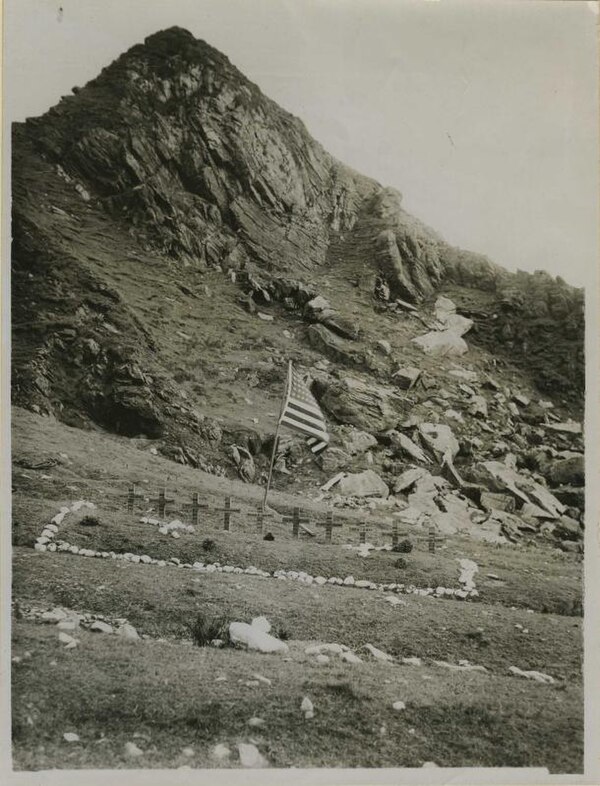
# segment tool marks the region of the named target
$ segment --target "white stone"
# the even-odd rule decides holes
[[[263,616],[258,616],[260,617],[253,618],[251,622],[252,627],[260,631],[265,633],[269,633],[271,629],[271,625],[267,619]]]
[[[533,670],[526,671],[514,666],[510,666],[508,670],[514,675],[519,676],[539,682],[543,683],[552,684],[555,682],[554,678],[547,674]]]
[[[321,586],[327,583],[327,579],[325,577],[321,576],[317,576],[314,580],[317,585]]]
[[[353,576],[348,576],[344,579],[343,584],[346,586],[351,586],[355,584],[355,581]]]
[[[286,652],[290,649],[287,644],[265,632],[261,628],[241,622],[231,622],[229,628],[229,635],[232,642],[245,645],[250,649],[268,653]]]
[[[67,618],[68,616],[67,612],[60,608],[56,607],[50,611],[44,612],[42,613],[41,618],[42,620],[50,622],[58,622]]]
[[[416,657],[403,657],[402,659],[402,663],[406,665],[410,665],[419,667],[422,666],[422,662],[420,658]]]
[[[324,643],[311,646],[306,648],[304,652],[308,655],[316,655],[321,654],[327,652],[334,654],[341,654],[345,651],[342,645],[335,643]]]
[[[405,606],[408,605],[406,601],[402,599],[392,595],[393,596],[387,596],[383,599],[392,605],[392,606],[396,606],[401,605]]]
[[[222,760],[228,758],[231,754],[230,750],[224,743],[219,743],[212,748],[211,755],[218,760]]]
[[[254,673],[253,672],[252,677],[262,683],[270,686],[273,682],[271,680],[258,673]]]
[[[73,732],[65,732],[63,735],[63,739],[68,742],[78,742],[80,739],[79,735]]]
[[[127,623],[120,626],[116,631],[117,635],[128,640],[139,640],[140,637],[136,629],[130,624]]]
[[[392,704],[392,708],[397,711],[400,711],[406,709],[406,705],[405,702],[401,701],[397,701]]]
[[[265,725],[265,720],[259,717],[252,717],[247,721],[247,725],[251,727],[261,727]]]
[[[350,651],[346,651],[341,654],[341,659],[349,663],[355,664],[363,662],[354,652]]]
[[[393,661],[393,657],[369,643],[364,646],[373,656],[376,660],[388,662]]]
[[[323,654],[318,654],[315,659],[318,664],[323,665],[324,665],[330,662],[330,658],[327,655]]]
[[[141,756],[144,752],[133,742],[127,742],[124,747],[124,751],[127,756],[133,758]]]
[[[47,551],[47,546],[41,543],[37,542],[34,545],[34,549],[40,552],[44,552]]]
[[[75,631],[79,626],[79,619],[71,617],[67,619],[62,620],[57,623],[57,629],[61,631]]]
[[[102,621],[97,620],[92,623],[89,629],[93,632],[100,632],[109,634],[114,632],[112,626]]]
[[[265,768],[269,766],[268,762],[258,750],[254,744],[239,743],[238,746],[237,744],[241,766],[248,768]]]

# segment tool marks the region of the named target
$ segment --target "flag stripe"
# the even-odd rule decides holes
[[[293,402],[289,402],[285,414],[291,414],[295,417],[316,426],[325,429],[325,423],[322,417],[317,417],[313,415],[306,414],[304,410],[297,407]]]
[[[319,433],[326,433],[323,422],[312,419],[306,418],[295,412],[289,410],[284,413],[282,422],[287,419],[293,420],[297,426],[305,426]]]
[[[308,405],[304,402],[300,401],[294,397],[290,397],[287,406],[292,406],[300,412],[309,416],[318,418],[320,421],[324,421],[322,413],[319,408]]]
[[[316,436],[320,439],[327,435],[323,430],[297,421],[294,416],[284,415],[281,422],[283,424],[302,433],[308,434]]]
[[[328,442],[325,442],[321,441],[323,442],[317,442],[317,444],[313,444],[309,446],[312,452],[316,455],[317,455],[323,451],[324,449],[328,447]]]

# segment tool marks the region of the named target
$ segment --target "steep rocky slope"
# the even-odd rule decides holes
[[[220,53],[183,30],[175,28],[155,34],[133,48],[42,117],[15,125],[13,139],[13,401],[82,428],[102,428],[152,444],[177,461],[258,482],[267,460],[288,357],[311,374],[316,393],[330,417],[334,439],[322,469],[311,463],[299,441],[286,443],[277,483],[312,487],[333,471],[374,467],[391,487],[408,464],[401,437],[424,440],[413,432],[419,422],[451,423],[461,443],[455,462],[460,472],[481,461],[517,452],[522,470],[548,476],[548,464],[582,451],[581,436],[551,428],[569,417],[580,418],[583,392],[583,294],[544,274],[510,274],[483,257],[450,247],[440,236],[403,210],[401,194],[359,174],[332,158],[307,132],[302,123],[269,100]],[[428,355],[411,340],[428,330],[436,337],[443,325],[431,312],[439,294],[451,297],[463,318],[472,319],[467,354],[457,357]],[[558,479],[575,520],[583,509],[580,470]],[[422,375],[407,391],[397,367],[415,367]],[[484,397],[488,415],[473,405],[476,396]],[[536,403],[541,391],[555,409]]]

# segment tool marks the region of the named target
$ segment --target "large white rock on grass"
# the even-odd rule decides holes
[[[244,645],[249,649],[267,653],[287,652],[289,649],[288,645],[265,631],[260,623],[257,625],[251,625],[241,622],[232,622],[229,626],[229,637],[234,644],[240,644]],[[260,620],[265,618],[256,618]]]
[[[250,768],[266,768],[270,765],[265,758],[253,744],[238,743],[238,753],[239,751],[240,762],[243,767]]]
[[[508,670],[514,675],[519,676],[539,682],[549,684],[551,684],[555,682],[554,678],[549,675],[533,670],[522,670],[515,666],[510,666]]]
[[[131,624],[125,623],[116,630],[116,634],[121,637],[127,640],[139,640],[140,637],[136,629]]]

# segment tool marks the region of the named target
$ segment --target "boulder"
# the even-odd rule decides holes
[[[229,635],[232,643],[245,645],[249,649],[255,650],[266,653],[288,652],[288,645],[281,641],[264,630],[262,623],[255,623],[254,619],[252,625],[241,622],[232,622],[229,626]]]
[[[338,492],[343,496],[352,497],[369,497],[373,496],[385,498],[389,497],[389,491],[388,487],[385,483],[374,471],[369,469],[361,473],[352,474],[348,474],[339,481],[337,488]]]
[[[562,485],[556,488],[553,488],[553,495],[562,503],[569,506],[576,507],[583,510],[585,506],[585,491],[584,487],[578,486]]]
[[[349,424],[367,432],[374,433],[388,429],[394,425],[397,419],[390,402],[391,392],[380,386],[370,385],[354,377],[344,377],[341,381],[337,381],[327,384],[326,389],[320,400],[322,407],[340,423]]]
[[[551,463],[547,474],[548,478],[553,485],[564,485],[583,486],[585,481],[585,476],[584,459],[583,454],[560,460]]]
[[[487,402],[484,397],[479,395],[474,395],[471,399],[469,403],[469,413],[476,417],[488,418],[488,411]]]
[[[414,367],[406,366],[398,369],[392,376],[392,378],[401,389],[408,390],[412,388],[421,374],[421,370]]]
[[[457,314],[455,304],[446,297],[438,297],[435,306],[435,315],[440,329],[431,331],[426,334],[417,337],[411,340],[422,348],[426,354],[437,356],[460,356],[468,352],[468,347],[462,336],[474,325],[471,320]]]
[[[444,424],[423,423],[419,425],[419,431],[423,439],[440,460],[452,461],[459,452],[460,446],[453,433],[450,427]]]
[[[322,453],[322,464],[323,470],[327,473],[336,473],[346,468],[352,460],[350,455],[340,448],[331,447]]]
[[[410,489],[418,480],[430,474],[428,471],[423,468],[417,467],[412,467],[401,474],[396,480],[393,488],[394,494],[397,494]]]
[[[564,422],[547,424],[546,427],[555,431],[564,433],[569,434],[581,434],[582,430],[581,423],[571,420]]]
[[[343,442],[343,446],[346,452],[351,455],[355,455],[364,453],[377,445],[377,439],[372,435],[367,432],[352,428],[346,434]]]
[[[557,522],[555,522],[554,534],[562,540],[575,541],[579,540],[583,538],[583,531],[578,521],[567,516],[562,515]]]
[[[412,339],[412,342],[418,345],[428,355],[444,357],[463,356],[468,350],[468,346],[462,337],[449,329],[444,331],[432,331]]]
[[[502,494],[485,491],[481,493],[480,500],[481,507],[486,511],[499,510],[514,513],[515,509],[515,498],[506,494]]]
[[[346,345],[345,340],[334,334],[326,327],[322,324],[313,324],[308,327],[307,334],[310,343],[312,347],[323,354],[330,359],[338,363],[347,364],[356,364],[360,359],[357,354],[352,352]]]
[[[131,624],[125,623],[116,630],[116,634],[127,640],[140,640],[140,637],[136,629]]]
[[[237,744],[241,766],[247,768],[258,768],[263,769],[269,766],[267,759],[262,755],[254,744],[239,743]]]
[[[418,461],[425,463],[431,463],[431,459],[425,454],[421,448],[417,445],[407,436],[395,430],[391,430],[386,435],[390,440],[392,448],[395,448],[398,452],[406,454]]]
[[[108,624],[98,620],[91,624],[89,630],[93,632],[105,633],[110,634],[114,632],[112,626]]]
[[[552,518],[557,518],[565,511],[565,506],[543,486],[531,478],[522,475],[514,468],[504,463],[493,461],[481,463],[484,469],[496,482],[500,489],[504,488],[525,504],[533,502],[548,511]]]

